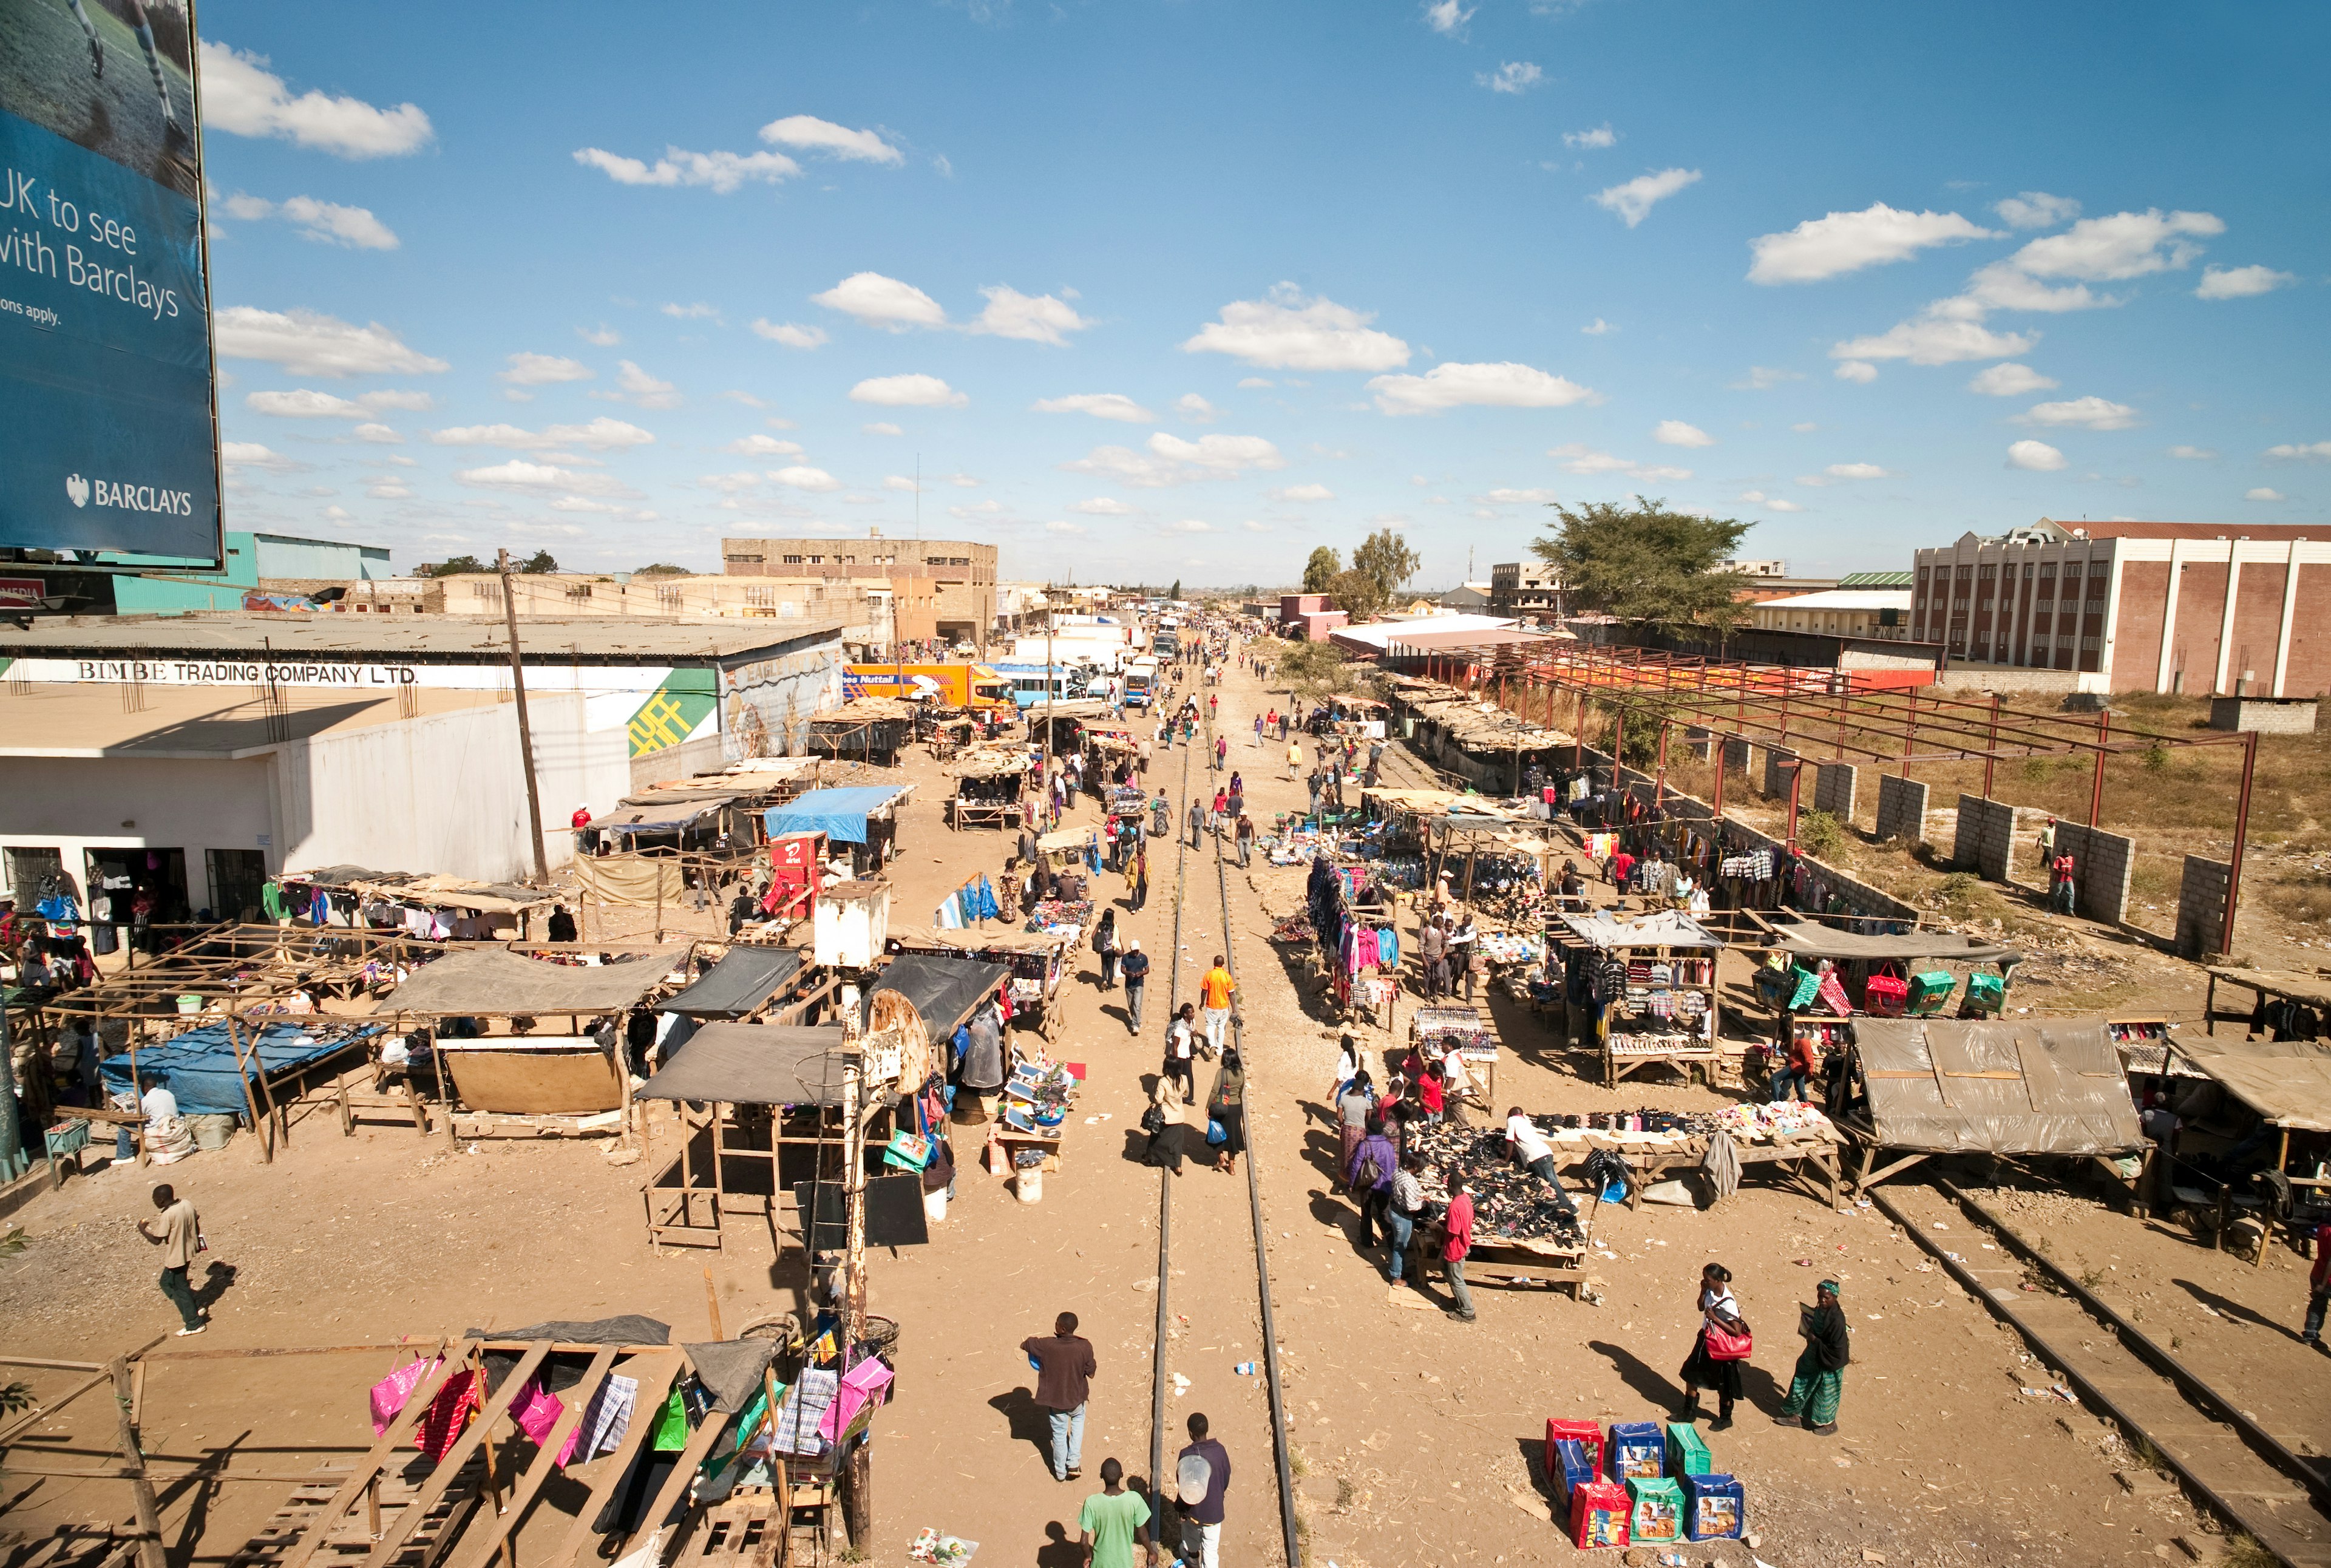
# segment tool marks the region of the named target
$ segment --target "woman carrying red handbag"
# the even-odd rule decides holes
[[[1722,1430],[1731,1426],[1734,1404],[1741,1396],[1741,1366],[1754,1348],[1751,1334],[1730,1288],[1731,1273],[1718,1263],[1707,1264],[1699,1281],[1698,1306],[1704,1318],[1691,1354],[1680,1371],[1686,1398],[1675,1419],[1679,1422],[1692,1423],[1699,1418],[1699,1388],[1711,1387],[1718,1395],[1719,1410],[1710,1430]]]

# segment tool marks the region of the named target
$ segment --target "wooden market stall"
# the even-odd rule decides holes
[[[965,752],[945,766],[945,772],[956,780],[956,792],[946,803],[946,817],[951,830],[981,825],[1012,831],[1022,823],[1023,797],[1031,764],[1025,746],[989,746]]]
[[[912,795],[915,785],[905,784],[820,788],[803,794],[785,804],[770,808],[764,817],[770,839],[808,833],[823,834],[829,845],[848,847],[854,876],[871,876],[896,853],[898,811]]]
[[[1049,1044],[1058,1044],[1064,1011],[1061,996],[1061,986],[1071,978],[1075,956],[1085,942],[1081,927],[1070,931],[999,931],[900,927],[890,929],[885,946],[891,954],[918,954],[971,959],[1006,967],[1011,973],[1007,989],[1015,1011],[1014,1022],[1032,1022]]]
[[[2255,1031],[2282,1037],[2320,1039],[2331,1034],[2331,977],[2318,973],[2267,970],[2210,965],[2204,1008],[2205,1032],[2213,1036],[2220,1019],[2242,1020]],[[2253,993],[2254,1005],[2244,1012],[2220,1012],[2215,1004],[2221,984]],[[2279,1002],[2288,1010],[2289,1021],[2299,1027],[2277,1029],[2272,1012]]]
[[[307,919],[311,926],[400,933],[413,940],[468,942],[524,939],[532,935],[531,923],[557,904],[556,895],[521,883],[487,882],[444,875],[377,871],[350,864],[285,872],[274,880],[275,898],[290,920]]]
[[[2303,1233],[2303,1222],[2293,1223],[2298,1210],[2312,1214],[2331,1203],[2331,1181],[2315,1174],[2331,1152],[2331,1050],[2314,1041],[2288,1040],[2218,1041],[2183,1039],[2164,1048],[2164,1076],[2180,1076],[2186,1068],[2210,1080],[2205,1092],[2183,1092],[2171,1100],[2178,1123],[2166,1195],[2181,1207],[2215,1213],[2219,1247],[2233,1218],[2256,1220],[2270,1238],[2277,1223]],[[2238,1189],[2236,1177],[2269,1169],[2291,1190],[2293,1213],[2282,1213],[2263,1193]]]
[[[849,700],[837,708],[814,716],[810,721],[809,749],[814,756],[884,767],[896,766],[900,752],[917,736],[918,708],[912,703],[890,697],[862,696]]]
[[[1549,930],[1559,945],[1564,968],[1581,964],[1594,970],[1604,1005],[1598,1031],[1606,1087],[1651,1065],[1665,1065],[1690,1075],[1696,1070],[1710,1083],[1738,1080],[1742,1047],[1723,1044],[1716,967],[1725,942],[1685,914],[1670,910],[1632,916],[1602,909],[1590,914],[1563,914]]]

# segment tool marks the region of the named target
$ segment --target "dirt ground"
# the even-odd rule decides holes
[[[1074,1568],[1077,1507],[1106,1455],[1146,1480],[1160,1182],[1171,1188],[1169,1330],[1168,1464],[1189,1411],[1204,1411],[1233,1459],[1224,1563],[1282,1561],[1265,1381],[1234,1370],[1262,1352],[1247,1183],[1194,1164],[1177,1180],[1137,1164],[1135,1125],[1159,1058],[1170,967],[1186,995],[1213,953],[1229,950],[1242,986],[1253,1136],[1307,1560],[1355,1567],[1567,1560],[1537,1459],[1548,1417],[1664,1421],[1695,1324],[1693,1283],[1703,1260],[1726,1262],[1759,1341],[1737,1426],[1708,1438],[1717,1464],[1744,1478],[1755,1542],[1683,1547],[1695,1565],[2117,1563],[2215,1552],[2203,1525],[2175,1495],[2131,1495],[2114,1477],[2139,1461],[2085,1412],[2048,1396],[2023,1348],[1878,1212],[1755,1184],[1713,1210],[1601,1208],[1589,1267],[1602,1304],[1479,1281],[1473,1325],[1434,1311],[1441,1288],[1388,1296],[1378,1255],[1358,1252],[1351,1207],[1328,1193],[1332,1136],[1323,1106],[1337,1037],[1270,946],[1263,910],[1300,900],[1301,868],[1233,870],[1226,935],[1209,849],[1191,853],[1181,948],[1173,951],[1175,848],[1154,841],[1149,908],[1118,917],[1159,960],[1138,1039],[1086,959],[1070,994],[1064,1054],[1092,1068],[1059,1172],[1032,1205],[977,1167],[975,1140],[957,1130],[958,1198],[928,1246],[874,1259],[871,1305],[903,1325],[896,1400],[876,1423],[873,1559],[893,1563],[925,1525],[981,1542],[980,1561]],[[166,1350],[369,1345],[551,1318],[647,1312],[687,1341],[707,1335],[707,1270],[726,1326],[798,1305],[799,1251],[741,1223],[718,1255],[649,1249],[635,1166],[611,1165],[597,1141],[444,1143],[384,1122],[347,1138],[318,1116],[270,1167],[249,1137],[173,1169],[233,1277],[216,1278],[214,1332]],[[2104,1293],[2175,1333],[2201,1372],[2295,1445],[2323,1452],[2331,1362],[2296,1345],[2306,1264],[2279,1249],[2257,1270],[2174,1229],[2115,1214],[2085,1194],[1997,1193],[2011,1220],[2044,1228],[2057,1254],[2104,1274]],[[131,1220],[148,1213],[144,1175],[128,1171],[78,1180],[22,1212],[27,1244],[0,1260],[0,1315],[14,1354],[97,1360],[144,1343],[172,1325]],[[145,1391],[149,1449],[176,1457],[307,1445],[368,1447],[364,1390],[393,1359],[378,1349],[314,1357],[159,1363]],[[1653,1078],[1605,1090],[1501,998],[1498,1099],[1540,1112],[1718,1104],[1712,1091]],[[1840,1434],[1827,1439],[1771,1423],[1794,1354],[1791,1307],[1834,1274],[1856,1332]],[[1021,1339],[1075,1310],[1099,1355],[1079,1485],[1050,1479]],[[1003,835],[946,830],[937,768],[918,755],[905,771],[922,786],[904,813],[893,918],[917,923],[948,889],[1002,862]],[[2191,977],[2185,966],[2069,923],[2018,980],[2050,979],[2066,1010]],[[177,1486],[164,1500],[173,1563],[225,1560],[287,1489],[256,1483]],[[128,1516],[120,1486],[0,1476],[0,1532]],[[1254,709],[1286,698],[1233,675],[1222,712],[1261,814],[1299,804],[1299,788],[1246,741]],[[90,1449],[112,1412],[90,1399],[41,1431],[61,1449]],[[541,1522],[521,1534],[521,1560],[559,1535]],[[1183,752],[1155,765],[1175,782]]]

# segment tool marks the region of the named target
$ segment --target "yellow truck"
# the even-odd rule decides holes
[[[865,697],[886,697],[928,702],[944,707],[975,709],[1002,708],[1016,713],[1017,704],[1012,683],[988,666],[973,663],[909,663],[902,664],[852,664],[844,666],[844,700]]]

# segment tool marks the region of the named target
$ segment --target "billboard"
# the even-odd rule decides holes
[[[0,547],[113,550],[222,561],[219,473],[191,0],[0,0]]]

